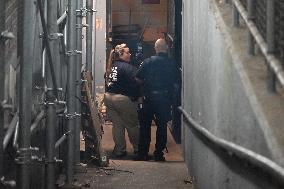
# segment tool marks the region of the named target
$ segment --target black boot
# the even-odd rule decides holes
[[[155,150],[154,155],[154,160],[157,161],[164,161],[162,162],[166,161],[164,156],[163,152],[156,152]]]
[[[143,155],[138,153],[136,156],[134,156],[133,160],[136,161],[148,161],[150,159],[148,155],[149,154]]]

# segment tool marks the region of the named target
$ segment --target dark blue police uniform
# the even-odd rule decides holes
[[[131,98],[137,98],[139,95],[139,87],[134,78],[136,71],[136,67],[126,62],[120,61],[114,61],[113,65],[112,66],[111,71],[108,77],[108,81],[107,85],[106,92],[118,94],[121,94],[127,96]]]
[[[108,76],[107,87],[104,100],[105,104],[107,108],[108,115],[112,121],[113,125],[112,129],[113,139],[115,144],[113,154],[118,157],[126,156],[126,151],[125,130],[127,130],[128,136],[131,143],[135,152],[139,151],[138,150],[139,136],[139,124],[137,112],[137,106],[138,102],[134,100],[138,99],[139,93],[139,86],[136,82],[134,76],[136,72],[137,68],[130,64],[126,62],[120,61],[114,61],[111,68],[111,71]]]
[[[168,57],[167,53],[158,53],[157,55],[149,58],[144,61],[136,73],[136,77],[144,82],[143,92],[144,96],[143,107],[140,111],[139,115],[140,129],[140,136],[138,150],[138,156],[142,157],[146,160],[148,156],[149,148],[151,137],[151,123],[154,119],[157,126],[156,137],[156,142],[154,156],[155,154],[155,160],[160,161],[158,160],[164,161],[163,152],[164,148],[165,149],[167,141],[167,123],[171,118],[171,112],[172,96],[174,89],[174,85],[178,80],[178,70],[175,63],[173,59]]]

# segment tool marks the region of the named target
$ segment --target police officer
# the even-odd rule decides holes
[[[130,64],[130,55],[129,49],[126,44],[116,45],[115,49],[110,52],[109,61],[107,68],[106,79],[107,86],[105,96],[105,102],[107,109],[108,114],[113,124],[112,132],[115,145],[113,153],[116,157],[122,157],[126,155],[126,151],[125,130],[127,130],[130,141],[133,147],[135,154],[138,150],[138,137],[139,139],[138,117],[136,109],[137,107],[137,99],[139,95],[139,87],[135,80],[134,76],[136,72],[136,67]]]
[[[178,74],[178,70],[175,63],[173,59],[169,58],[167,53],[168,47],[166,41],[163,39],[158,39],[155,44],[156,55],[149,58],[145,60],[139,68],[136,74],[136,78],[143,83],[143,93],[144,97],[142,106],[139,111],[140,135],[138,150],[138,155],[133,159],[140,161],[147,161],[149,158],[148,154],[151,136],[151,125],[153,118],[157,126],[156,137],[156,142],[154,154],[154,161],[165,161],[163,151],[166,147],[167,139],[167,123],[171,118],[171,104],[172,100],[171,98],[174,90],[174,86],[177,81]]]

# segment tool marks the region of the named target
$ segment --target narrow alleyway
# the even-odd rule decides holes
[[[121,159],[116,159],[111,157],[111,153],[114,145],[111,132],[112,125],[109,123],[104,126],[103,147],[110,156],[109,167],[102,168],[89,166],[86,173],[78,173],[76,176],[78,182],[82,184],[83,188],[117,189],[156,189],[160,188],[167,189],[189,189],[193,188],[191,184],[188,181],[187,167],[183,160],[181,152],[180,146],[175,143],[169,131],[168,132],[168,153],[165,154],[166,162],[156,162],[152,160],[147,162],[143,161],[133,161],[133,151],[128,140],[127,143],[127,149],[128,155]],[[150,149],[150,154],[153,153],[155,139],[153,134],[152,135],[152,143]],[[156,126],[152,126],[152,132],[155,133]]]

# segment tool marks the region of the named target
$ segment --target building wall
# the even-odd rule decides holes
[[[163,36],[161,32],[167,31],[167,14],[168,0],[160,0],[160,4],[143,4],[141,0],[112,0],[112,21],[113,25],[122,25],[135,24],[139,24],[143,30],[143,28],[148,18],[149,19],[144,35],[144,41],[155,41],[159,37]]]
[[[94,46],[93,50],[94,52],[94,66],[95,70],[93,71],[94,75],[95,82],[96,88],[96,92],[100,93],[104,92],[104,77],[106,61],[106,1],[94,1],[94,6],[97,11],[94,15],[94,30],[93,28],[94,34],[93,32]]]
[[[256,100],[260,94],[267,94],[266,89],[257,91],[252,86],[252,81],[248,76],[249,72],[246,66],[250,67],[254,65],[256,70],[252,75],[254,78],[261,73],[260,80],[255,82],[254,86],[265,85],[265,67],[262,72],[261,64],[264,60],[261,56],[256,60],[249,62],[247,60],[243,61],[245,46],[241,44],[246,38],[246,29],[231,29],[231,10],[224,15],[220,13],[225,9],[232,10],[229,4],[225,4],[221,1],[209,0],[183,0],[183,62],[182,60],[183,79],[182,106],[192,117],[196,121],[216,136],[242,146],[273,160],[280,165],[284,163],[278,155],[282,152],[281,143],[275,143],[276,133],[273,133],[272,124],[268,123],[267,115],[260,114],[259,112],[265,111],[265,106],[261,106],[260,102]],[[249,171],[245,165],[241,164],[234,157],[224,153],[205,139],[201,137],[184,122],[182,123],[182,140],[185,157],[189,172],[193,179],[195,188],[202,189],[209,189],[268,188],[273,188],[269,185],[265,185],[263,179],[256,177],[257,171]],[[274,97],[268,94],[267,97],[272,102]],[[281,109],[272,109],[272,112],[276,113]],[[222,10],[218,8],[219,4],[223,5]],[[283,99],[278,103],[283,104]],[[233,34],[239,34],[234,38]],[[280,116],[274,119],[281,119]]]

